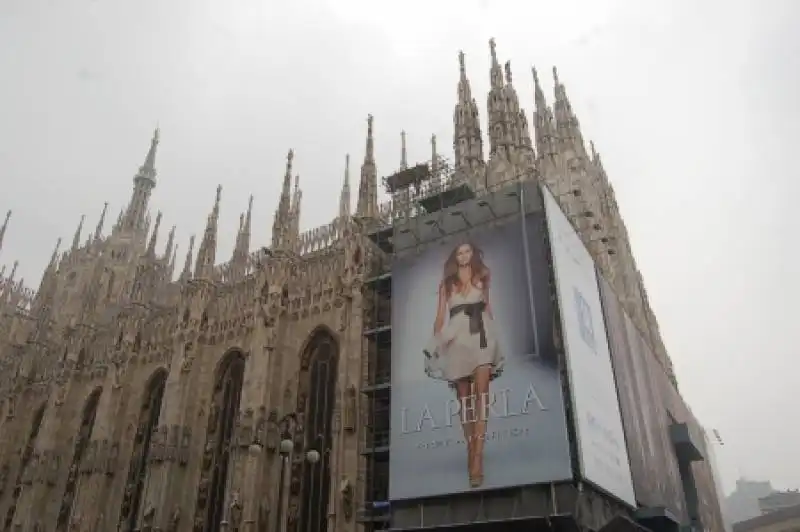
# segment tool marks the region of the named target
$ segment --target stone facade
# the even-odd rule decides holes
[[[177,263],[174,227],[160,252],[161,215],[151,221],[148,204],[156,183],[157,130],[140,171],[136,172],[130,203],[106,235],[104,209],[95,230],[86,237],[82,218],[68,251],[55,250],[37,291],[30,290],[11,273],[0,278],[0,529],[18,531],[194,530],[275,530],[279,513],[285,517],[285,530],[358,530],[354,511],[363,499],[364,462],[360,454],[364,409],[358,391],[362,381],[362,283],[382,254],[367,237],[367,227],[409,212],[408,197],[380,205],[371,116],[354,212],[350,212],[349,156],[337,217],[328,225],[300,233],[302,193],[292,171],[293,151],[289,152],[270,245],[251,252],[252,201],[242,217],[232,258],[220,266],[216,256],[217,226],[222,191],[219,187],[196,253],[193,237],[182,269]],[[492,40],[486,158],[477,102],[472,96],[462,53],[454,120],[454,165],[449,181],[466,183],[479,193],[511,179],[540,179],[555,193],[641,330],[645,331],[667,373],[672,369],[628,242],[627,233],[599,154],[585,146],[580,125],[556,72],[554,105],[547,104],[535,70],[533,138],[513,84],[510,63],[501,66]],[[285,480],[285,501],[276,501],[282,464],[279,446],[284,437],[295,441]],[[433,138],[432,164],[445,165]],[[0,248],[10,220],[8,215],[0,231]],[[310,463],[308,451],[317,452],[318,462]],[[402,146],[401,167],[408,165]]]

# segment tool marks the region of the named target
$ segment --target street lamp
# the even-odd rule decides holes
[[[271,421],[275,426],[281,430],[281,439],[278,445],[278,451],[281,459],[280,466],[278,495],[277,500],[276,519],[277,521],[276,532],[282,532],[283,528],[283,508],[285,481],[286,473],[292,452],[294,451],[294,442],[291,438],[290,426],[296,421],[296,417],[295,413],[289,413],[277,421]],[[312,449],[305,452],[305,458],[308,463],[313,465],[320,461],[321,455],[317,450]]]

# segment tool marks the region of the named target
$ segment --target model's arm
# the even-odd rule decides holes
[[[447,302],[446,299],[446,291],[444,281],[439,285],[437,311],[434,327],[434,334],[439,334],[443,327],[445,319]]]
[[[485,309],[490,319],[494,320],[491,303],[490,297],[490,293],[491,277],[490,272],[487,268],[486,274],[483,281],[484,289],[484,297],[486,306]]]

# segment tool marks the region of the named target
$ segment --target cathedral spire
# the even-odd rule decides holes
[[[492,90],[496,89],[501,90],[504,84],[503,76],[503,72],[498,59],[496,49],[496,42],[494,38],[490,38],[489,42],[491,61],[490,73],[491,87]]]
[[[535,105],[534,116],[534,129],[536,145],[536,151],[540,158],[556,154],[556,133],[554,125],[552,109],[548,106],[545,95],[540,82],[536,68],[532,67],[532,74],[534,82],[534,101]]]
[[[144,162],[135,176],[133,192],[121,224],[121,228],[128,231],[138,232],[142,231],[147,210],[150,196],[156,185],[156,172],[155,165],[157,149],[160,139],[160,130],[156,128],[152,137],[151,144]]]
[[[498,157],[505,160],[510,160],[511,156],[510,149],[513,144],[512,135],[513,124],[510,119],[507,103],[507,91],[504,84],[504,73],[497,56],[495,39],[490,39],[491,69],[490,67],[491,87],[487,98],[488,120],[488,128],[490,144],[490,159]],[[510,74],[510,65],[506,69]]]
[[[373,117],[370,113],[367,119],[368,128],[364,161],[361,168],[361,176],[359,186],[358,199],[356,213],[357,216],[367,218],[374,218],[378,215],[377,194],[377,171],[374,156]]]
[[[163,258],[166,261],[170,260],[170,258],[174,259],[173,255],[176,248],[175,243],[175,237],[176,227],[177,226],[173,225],[170,230],[167,241]]]
[[[350,155],[346,153],[345,163],[345,167],[343,183],[340,196],[339,217],[345,218],[350,216],[351,195],[350,188]]]
[[[85,219],[85,215],[82,215],[79,223],[73,238],[72,248],[71,249],[73,252],[78,250],[80,246],[80,241],[82,233],[84,223]]]
[[[291,148],[288,153],[281,194],[278,207],[275,213],[272,231],[272,245],[273,249],[277,249],[281,247],[285,244],[290,226],[291,206],[291,200],[292,170],[294,153]]]
[[[12,212],[11,210],[8,210],[5,216],[4,222],[0,228],[0,251],[2,251],[3,243],[5,235],[6,234],[8,225]]]
[[[206,228],[198,252],[195,268],[195,277],[209,279],[212,277],[216,254],[217,236],[217,231],[222,188],[220,184],[217,189],[215,202],[211,214],[209,214]]]
[[[401,130],[401,153],[400,170],[404,170],[408,168],[407,156],[406,137],[406,132]]]
[[[291,195],[292,173],[294,153],[292,149],[290,149],[287,155],[286,168],[282,188],[279,206],[279,211],[282,217],[288,217],[291,209]]]
[[[517,175],[520,176],[532,173],[535,165],[535,157],[527,118],[520,106],[518,95],[513,85],[513,78],[510,60],[504,64],[506,84],[504,90],[507,118],[509,125],[509,145],[508,150],[513,162],[517,165]]]
[[[251,232],[252,226],[252,210],[254,197],[251,194],[248,201],[248,207],[245,219],[244,228],[243,226],[242,232],[247,238],[247,246],[249,251],[249,240]]]
[[[439,169],[439,160],[437,148],[437,142],[436,135],[432,134],[430,141],[431,145],[431,170],[433,174],[437,173]]]
[[[253,196],[250,195],[247,212],[240,215],[240,227],[236,239],[231,264],[232,270],[235,274],[237,278],[243,276],[247,268],[248,257],[250,250],[250,243],[252,214]]]
[[[106,216],[108,206],[108,202],[104,202],[104,206],[99,220],[95,230],[94,237],[95,242],[101,238]]]
[[[53,268],[57,267],[60,248],[62,241],[61,237],[59,237],[56,244],[54,249],[49,263],[47,268],[53,267]]]
[[[184,267],[180,276],[179,281],[183,283],[189,281],[192,277],[191,267],[193,255],[193,251],[195,242],[195,235],[191,235],[189,242],[189,245],[185,260]]]
[[[158,238],[159,231],[162,218],[162,212],[158,211],[154,226],[148,246],[146,254],[147,256],[152,258],[155,257],[155,250]]]
[[[560,82],[558,74],[557,67],[553,67],[554,90],[555,94],[554,111],[555,125],[558,136],[564,150],[572,149],[577,157],[587,157],[585,145],[580,126],[579,121],[571,106],[571,103],[567,95],[565,85]]]
[[[472,96],[470,83],[467,76],[464,52],[460,51],[458,56],[459,66],[458,99],[454,111],[454,133],[453,142],[455,158],[456,179],[467,181],[474,184],[483,180],[485,173],[485,163],[483,155],[483,149],[482,134],[477,103]]]
[[[292,242],[296,240],[300,233],[300,222],[302,198],[302,191],[299,185],[300,176],[296,174],[295,178],[292,204],[291,217],[291,225],[290,223],[291,230],[291,236]]]
[[[299,186],[300,175],[296,175],[294,182],[294,188],[292,198],[292,204],[291,211],[292,219],[295,220],[299,219],[301,207],[302,199],[302,191]]]
[[[147,176],[153,180],[155,180],[156,172],[155,165],[157,150],[160,138],[160,128],[157,127],[154,131],[151,141],[151,145],[143,165],[140,169],[139,173]]]
[[[49,262],[40,281],[39,288],[36,295],[34,307],[41,308],[41,306],[50,300],[51,293],[47,288],[54,288],[55,273],[57,273],[59,253],[62,240],[59,236]]]
[[[12,269],[9,275],[6,280],[8,284],[7,285],[7,286],[11,286],[15,277],[18,267],[18,261],[14,261],[12,267]]]
[[[368,127],[367,137],[366,141],[365,158],[365,163],[370,162],[374,164],[375,161],[374,156],[374,148],[373,125],[374,117],[370,114],[367,119]]]
[[[168,278],[170,282],[174,277],[178,249],[178,245],[175,245],[172,250],[171,259],[165,255],[169,259],[168,272],[169,270]]]

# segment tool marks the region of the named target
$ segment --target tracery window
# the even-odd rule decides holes
[[[12,487],[13,489],[11,503],[7,511],[3,527],[4,532],[10,530],[13,523],[13,519],[16,511],[16,507],[19,496],[21,494],[23,477],[34,453],[35,442],[41,427],[46,405],[42,405],[35,413],[33,418],[31,427],[26,444],[22,454],[16,481]]]
[[[207,432],[195,513],[194,530],[206,532],[219,532],[224,515],[227,480],[232,450],[234,423],[238,414],[244,376],[245,362],[243,354],[238,351],[231,351],[223,358],[218,369],[213,394],[209,408]]]
[[[100,397],[102,393],[102,388],[98,387],[91,393],[86,402],[81,417],[81,422],[76,439],[72,458],[69,469],[65,490],[57,520],[56,532],[66,532],[71,518],[78,480],[78,472],[93,430]]]
[[[293,485],[302,485],[301,490],[294,490],[293,497],[299,496],[299,512],[290,527],[298,532],[323,532],[327,530],[329,494],[331,487],[331,472],[330,453],[333,443],[333,434],[332,427],[337,377],[338,355],[338,344],[328,329],[320,329],[314,333],[303,355],[298,398],[298,409],[305,421],[302,434],[298,435],[302,442],[302,451],[316,450],[320,456],[318,463],[311,463],[306,460],[294,460],[293,465]],[[302,479],[300,483],[295,483],[294,478]]]
[[[128,472],[127,480],[120,512],[120,525],[119,530],[127,531],[136,530],[141,506],[146,479],[148,459],[151,447],[152,437],[158,425],[165,388],[167,376],[166,370],[159,369],[151,376],[146,389],[141,408],[136,429]]]

